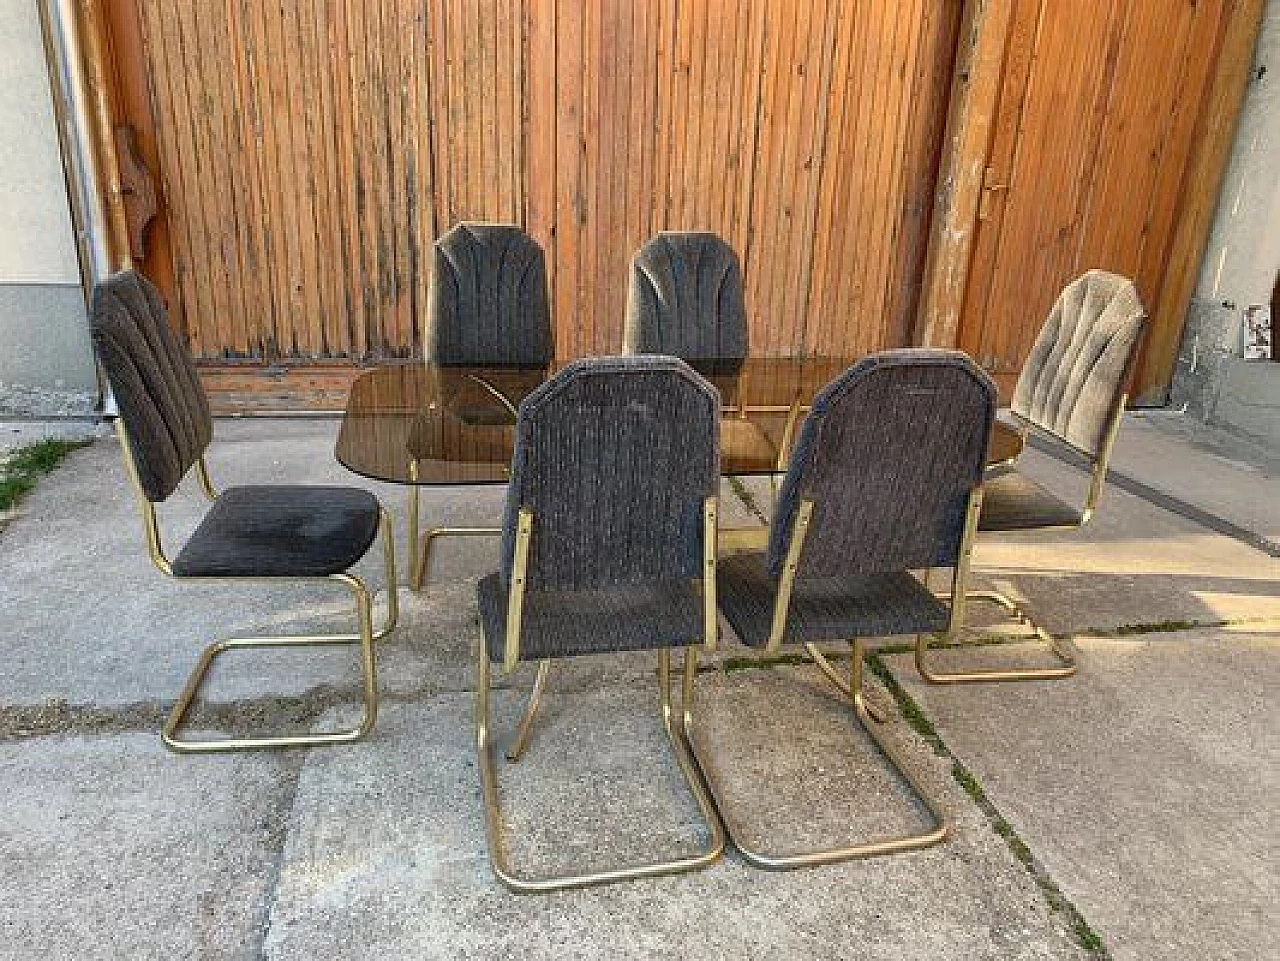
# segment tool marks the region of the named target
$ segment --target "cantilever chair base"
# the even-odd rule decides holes
[[[915,635],[915,668],[925,680],[934,685],[959,685],[992,681],[1049,681],[1072,676],[1076,670],[1075,658],[1052,634],[1035,622],[1008,596],[998,591],[969,591],[965,593],[965,600],[982,600],[999,605],[1028,627],[1029,633],[1027,640],[1043,641],[1061,666],[1050,668],[1013,668],[1006,671],[935,671],[923,662],[930,643],[927,635]]]
[[[161,738],[166,747],[177,753],[210,753],[290,747],[306,747],[359,740],[371,731],[376,721],[378,704],[374,643],[388,635],[398,621],[398,604],[394,550],[389,517],[383,509],[380,520],[380,532],[383,540],[388,594],[388,609],[385,624],[375,631],[372,622],[372,598],[364,582],[353,575],[345,573],[321,577],[288,579],[343,583],[352,592],[359,628],[355,633],[228,638],[214,643],[205,648],[162,727]],[[180,737],[179,731],[217,657],[228,650],[256,648],[348,645],[360,645],[363,707],[363,717],[356,727],[341,731],[259,737],[194,740]],[[215,578],[219,580],[255,581],[269,579],[246,578]]]
[[[408,539],[410,563],[409,579],[412,590],[421,591],[428,566],[430,549],[433,541],[436,537],[471,536],[499,536],[502,530],[497,527],[444,527],[432,528],[420,533],[419,528],[420,504],[420,493],[416,481],[418,477],[417,460],[410,462],[409,474],[411,482],[408,509]]]
[[[701,759],[694,724],[694,682],[696,675],[696,653],[692,650],[685,652],[683,733],[695,760],[710,791],[735,847],[750,864],[766,870],[787,870],[842,862],[855,859],[907,852],[931,846],[944,841],[950,834],[951,826],[939,803],[924,788],[897,751],[876,728],[880,718],[872,717],[862,691],[864,649],[862,639],[852,640],[853,649],[848,690],[854,692],[850,698],[855,718],[883,755],[899,778],[908,785],[915,797],[930,814],[930,824],[918,833],[800,853],[773,853],[757,850],[742,843],[744,835],[727,804],[723,792],[718,790]],[[824,671],[833,670],[828,663]]]
[[[703,786],[685,740],[672,720],[670,649],[659,650],[659,687],[663,725],[686,783],[700,810],[708,835],[707,844],[692,854],[662,861],[559,876],[532,877],[517,873],[507,860],[494,756],[495,748],[491,742],[489,710],[490,670],[487,639],[482,626],[477,678],[476,742],[489,841],[488,848],[493,871],[500,882],[515,893],[544,893],[621,881],[683,873],[705,868],[720,858],[726,845],[726,834],[713,802]],[[529,731],[546,676],[546,664],[544,660],[513,746],[507,756],[513,760],[519,757],[527,743]]]
[[[922,678],[931,683],[942,684],[1061,679],[1072,676],[1078,671],[1074,656],[1054,637],[1034,621],[1009,596],[997,591],[965,592],[965,599],[983,601],[998,605],[1013,615],[1018,622],[1026,625],[1030,632],[1027,639],[1042,641],[1059,663],[1058,667],[995,670],[945,672],[935,671],[926,665],[925,658],[928,647],[928,635],[917,635],[915,651],[915,663]]]

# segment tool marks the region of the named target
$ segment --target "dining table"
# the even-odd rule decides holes
[[[418,559],[417,488],[506,484],[514,449],[516,412],[522,399],[554,375],[558,366],[441,365],[416,361],[373,368],[353,381],[336,444],[336,459],[354,473],[379,481],[410,487],[409,557]],[[821,390],[860,358],[852,356],[802,357],[753,356],[745,358],[701,358],[688,363],[716,387],[721,397],[721,475],[729,478],[774,477],[785,471],[790,449],[804,416]],[[1023,438],[1015,429],[999,427],[993,432],[987,463],[1000,464],[1017,457]],[[762,547],[768,528],[758,525],[747,528],[722,528],[719,534],[719,550]],[[474,528],[473,533],[491,532],[489,528]]]

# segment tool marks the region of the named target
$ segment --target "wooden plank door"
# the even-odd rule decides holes
[[[1216,69],[1221,40],[1234,4],[1221,0],[1016,0],[959,333],[959,345],[989,369],[1008,391],[1061,287],[1089,268],[1103,268],[1134,278],[1152,316],[1181,327],[1181,319],[1159,309],[1174,283],[1168,268],[1204,102]],[[1140,364],[1136,395],[1161,403],[1165,388],[1159,363]],[[1176,336],[1160,338],[1176,348]]]
[[[616,352],[621,346],[629,257],[659,230],[713,230],[728,238],[743,258],[753,350],[769,354],[840,354],[908,343],[916,305],[961,9],[960,0],[758,0],[301,0],[284,4],[223,0],[83,0],[107,5],[116,42],[120,115],[138,129],[142,155],[157,169],[164,208],[144,267],[167,288],[174,319],[207,374],[252,392],[254,371],[288,369],[305,392],[321,392],[328,371],[419,356],[432,241],[457,221],[517,222],[546,249],[560,357]],[[263,382],[265,403],[290,404],[289,392]]]

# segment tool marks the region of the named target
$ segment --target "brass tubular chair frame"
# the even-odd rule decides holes
[[[857,721],[872,740],[895,772],[910,788],[918,801],[929,813],[931,822],[925,830],[912,834],[801,853],[774,853],[757,850],[742,843],[744,835],[723,793],[711,777],[699,751],[695,719],[696,651],[687,651],[684,680],[682,732],[735,847],[749,863],[767,870],[786,870],[834,863],[854,859],[912,851],[939,843],[949,837],[951,825],[940,804],[911,771],[904,758],[876,729],[882,718],[873,713],[863,694],[865,643],[862,638],[851,639],[852,655],[848,683],[838,681],[837,685],[849,698]],[[783,642],[787,615],[799,560],[815,503],[805,498],[798,509],[776,595],[770,636],[765,647],[765,654],[778,652]],[[814,645],[805,647],[828,678],[836,680],[836,670]],[[975,504],[980,505],[982,492],[979,487],[970,496],[970,512],[976,516]]]
[[[410,559],[409,584],[416,592],[422,589],[429,560],[429,554],[432,542],[436,537],[479,536],[496,536],[502,532],[499,527],[447,527],[431,528],[420,534],[420,494],[418,484],[419,469],[417,458],[409,462],[408,532],[408,552]]]
[[[970,592],[966,590],[970,571],[973,547],[981,511],[981,491],[980,487],[969,501],[960,551],[954,571],[951,591],[949,595],[951,610],[946,637],[953,638],[962,630],[968,600],[984,600],[1001,605],[1030,627],[1035,638],[1045,642],[1063,666],[1052,668],[943,672],[933,670],[926,663],[929,635],[917,635],[914,656],[917,670],[926,681],[937,684],[1054,679],[1070,676],[1076,672],[1076,664],[1070,653],[1061,647],[1056,640],[1036,625],[1007,597],[995,591]]]
[[[432,542],[436,537],[461,536],[492,536],[501,534],[501,529],[496,527],[441,527],[428,529],[422,537],[419,532],[420,514],[420,495],[417,482],[419,477],[418,459],[414,458],[409,463],[410,489],[408,511],[408,542],[410,562],[410,584],[413,590],[418,591],[422,589],[429,560],[429,554]],[[517,407],[500,389],[487,379],[477,374],[468,374],[468,379],[480,386],[501,403],[514,419],[517,414]]]
[[[350,633],[225,638],[205,647],[162,727],[161,738],[166,747],[178,753],[211,753],[287,747],[304,747],[354,741],[366,736],[376,723],[378,703],[374,643],[390,634],[398,620],[398,600],[394,548],[390,516],[381,508],[379,525],[387,577],[388,607],[385,623],[376,630],[372,624],[372,596],[362,579],[348,573],[308,577],[195,577],[174,579],[204,582],[272,582],[287,581],[340,583],[353,595],[359,631]],[[363,715],[357,727],[341,731],[261,737],[194,740],[179,737],[179,732],[207,674],[220,654],[233,649],[276,647],[325,646],[360,644]],[[145,495],[140,484],[128,434],[122,419],[117,418],[116,425],[126,469],[141,511],[149,556],[154,564],[165,576],[174,577],[172,566],[164,550],[156,507]],[[201,489],[210,502],[218,497],[202,455],[195,466]]]
[[[1060,665],[1055,667],[1000,670],[942,672],[931,670],[924,662],[928,643],[925,635],[917,636],[915,656],[918,671],[925,680],[937,684],[1004,682],[1063,679],[1075,675],[1078,667],[1073,653],[1036,622],[1011,598],[1002,592],[991,590],[964,592],[959,604],[952,604],[952,623],[947,634],[952,637],[960,629],[966,601],[981,601],[1001,606],[1031,631],[1029,639],[1043,642]],[[999,533],[1019,535],[1055,531],[1077,530],[1090,522],[1100,500],[1122,417],[1127,404],[1127,394],[1122,394],[1113,413],[1102,444],[1093,460],[1089,488],[1077,523]],[[966,583],[973,536],[976,532],[978,517],[966,519],[972,521],[973,531],[966,530],[966,549],[961,553],[966,575],[961,579],[958,567],[951,597],[955,597],[961,583]],[[1018,417],[1017,426],[1024,438],[1030,430],[1039,430],[1035,425]],[[1015,456],[994,467],[1013,466],[1019,458]],[[1054,437],[1060,443],[1067,443]]]
[[[487,636],[482,624],[479,649],[475,730],[490,859],[495,874],[504,886],[516,893],[543,893],[635,879],[689,872],[709,866],[722,856],[728,838],[713,801],[704,786],[672,705],[670,648],[661,648],[658,653],[659,705],[663,727],[684,778],[702,816],[710,840],[695,853],[680,858],[561,876],[529,877],[516,873],[507,859],[490,723],[490,667]],[[506,622],[506,639],[502,669],[507,674],[519,664],[519,641],[530,546],[534,520],[532,512],[524,508],[519,515]],[[704,566],[710,577],[704,577],[704,644],[714,650],[718,623],[715,593],[716,498],[710,496],[704,503]],[[513,763],[524,753],[548,671],[548,662],[543,660],[513,745],[506,755]],[[696,665],[696,656],[689,647],[685,656],[686,684],[690,664]]]

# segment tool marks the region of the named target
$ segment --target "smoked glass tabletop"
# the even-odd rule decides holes
[[[521,400],[555,372],[553,367],[536,369],[423,365],[419,363],[373,369],[354,381],[336,446],[337,460],[354,472],[380,481],[433,485],[506,483],[514,444],[515,411]],[[722,397],[721,446],[722,473],[728,476],[764,475],[778,471],[779,451],[789,445],[802,413],[819,391],[857,358],[753,358],[742,361],[710,361],[691,364],[717,387]]]
[[[377,480],[403,484],[444,485],[506,483],[514,445],[515,412],[521,400],[553,374],[555,368],[433,367],[420,362],[374,369],[357,379],[352,386],[336,447],[337,460],[352,471]],[[721,438],[721,472],[727,476],[759,476],[779,471],[779,452],[789,449],[804,413],[822,388],[856,361],[854,357],[826,358],[751,358],[744,361],[705,361],[691,364],[718,388],[722,401]],[[1017,455],[1023,443],[1018,432],[997,425],[988,455],[988,463],[999,463]]]

